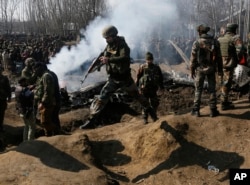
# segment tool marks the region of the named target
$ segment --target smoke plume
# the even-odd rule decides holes
[[[62,80],[68,79],[66,74],[70,71],[77,69],[85,62],[91,60],[98,55],[104,48],[107,42],[102,37],[102,29],[108,25],[113,25],[117,27],[119,36],[124,36],[131,50],[131,57],[136,58],[140,56],[140,52],[148,49],[149,41],[150,40],[149,36],[155,33],[163,35],[168,39],[167,27],[171,27],[177,18],[176,8],[174,0],[109,0],[108,3],[111,8],[109,15],[104,18],[98,17],[93,21],[89,25],[85,30],[81,30],[84,32],[85,39],[80,41],[78,45],[74,46],[69,50],[64,46],[59,53],[55,57],[50,60],[50,64],[48,67],[57,74],[59,79]],[[96,74],[90,74],[86,81],[86,85],[95,82],[92,80],[99,80],[106,77],[100,78],[98,72],[93,72]],[[77,85],[71,82],[66,84],[68,90],[73,91],[80,87],[80,80]],[[87,69],[83,72],[81,79],[82,78]]]

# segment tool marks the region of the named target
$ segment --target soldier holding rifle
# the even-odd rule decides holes
[[[131,75],[130,60],[130,49],[126,42],[124,37],[118,36],[118,31],[116,27],[111,25],[103,29],[102,36],[106,39],[107,45],[102,55],[98,59],[101,64],[106,64],[106,71],[108,75],[108,79],[106,83],[102,89],[99,96],[95,98],[90,107],[90,116],[88,120],[84,124],[80,126],[80,129],[86,128],[86,126],[90,125],[94,125],[98,124],[97,122],[97,118],[100,113],[108,102],[111,95],[119,89],[126,91],[130,95],[140,102],[143,108],[151,117],[154,121],[158,120],[155,112],[149,104],[148,100],[144,96],[140,94],[134,81]],[[89,71],[92,69],[90,67]]]

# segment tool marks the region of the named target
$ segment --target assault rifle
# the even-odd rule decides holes
[[[104,54],[105,53],[101,52],[98,57],[93,60],[90,66],[87,71],[87,72],[84,77],[82,81],[81,79],[81,84],[83,84],[87,77],[89,73],[91,73],[97,70],[98,71],[100,71],[100,67],[101,69],[102,65],[105,65],[98,59],[102,56],[104,56]]]

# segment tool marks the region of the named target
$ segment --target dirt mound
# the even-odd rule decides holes
[[[0,155],[1,164],[0,171],[0,185],[25,185],[48,184],[46,185],[60,184],[105,185],[118,184],[122,185],[135,184],[151,185],[186,184],[229,185],[229,168],[248,168],[250,164],[249,156],[250,104],[246,96],[242,96],[238,100],[235,95],[231,97],[235,105],[235,110],[220,111],[220,116],[213,118],[209,117],[210,110],[207,105],[208,93],[204,92],[200,118],[190,116],[194,90],[192,86],[172,87],[162,92],[158,114],[160,119],[153,123],[150,119],[148,124],[144,126],[140,113],[140,105],[134,101],[130,104],[122,103],[109,103],[103,113],[103,118],[94,129],[79,130],[78,126],[86,119],[89,113],[88,107],[73,109],[60,115],[62,127],[67,134],[50,137],[41,136],[41,126],[37,126],[36,140],[28,142],[22,142],[23,123],[16,113],[14,101],[9,104],[5,118],[5,133],[1,133],[1,139],[6,144]]]

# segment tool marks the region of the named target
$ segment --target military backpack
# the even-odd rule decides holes
[[[216,54],[215,51],[215,40],[210,36],[208,37],[202,37],[198,39],[197,44],[198,51],[197,51],[198,69],[200,71],[207,74],[212,72],[214,69],[214,63]]]

